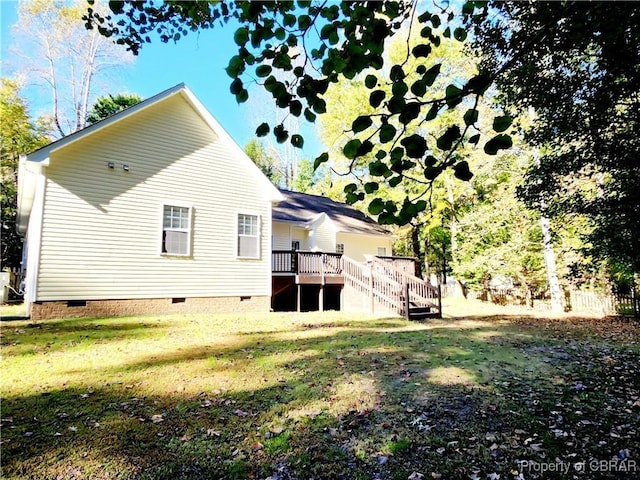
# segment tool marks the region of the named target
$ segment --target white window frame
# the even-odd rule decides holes
[[[387,255],[386,251],[387,251],[386,247],[377,247],[377,256],[380,257],[386,257]],[[382,250],[382,255],[381,253]]]
[[[168,257],[192,257],[193,216],[193,205],[182,201],[163,201],[160,207],[160,221],[159,250],[161,256]],[[165,231],[174,231],[187,233],[187,253],[180,253],[164,252],[164,243]],[[166,228],[164,223],[165,217],[165,208],[172,207],[176,208],[187,209],[187,228]]]
[[[236,258],[254,260],[261,259],[261,226],[261,215],[252,212],[238,211],[235,218],[236,224],[236,237],[235,248]],[[241,237],[248,238],[255,238],[256,240],[257,248],[256,255],[240,255],[240,241]],[[240,233],[240,220],[241,216],[252,217],[256,217],[256,233],[255,235]]]

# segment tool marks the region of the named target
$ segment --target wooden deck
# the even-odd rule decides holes
[[[294,276],[296,284],[314,284],[318,285],[333,284],[344,284],[344,279],[342,272],[342,255],[333,253],[291,251],[276,250],[272,252],[272,270],[273,276]]]
[[[414,259],[405,257],[373,257],[368,263],[358,263],[340,254],[317,252],[277,250],[272,252],[272,309],[277,310],[323,310],[326,306],[332,309],[341,309],[343,287],[346,285],[370,299],[372,312],[376,303],[388,310],[412,319],[419,319],[441,316],[441,293],[439,287],[432,286],[415,276],[416,265]]]

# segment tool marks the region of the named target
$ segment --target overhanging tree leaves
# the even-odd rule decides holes
[[[452,124],[436,147],[427,136],[429,122],[470,99],[471,104],[487,90],[497,72],[481,72],[448,85],[435,95],[431,88],[441,72],[441,65],[418,66],[409,71],[409,65],[429,58],[432,51],[453,28],[456,40],[463,41],[467,33],[462,27],[450,28],[447,22],[455,20],[452,13],[437,6],[404,1],[331,3],[325,2],[188,2],[169,2],[161,3],[125,1],[110,3],[114,16],[105,20],[90,8],[87,18],[88,25],[126,45],[136,54],[154,33],[163,41],[176,41],[189,32],[233,21],[239,24],[233,36],[239,51],[229,61],[226,71],[231,79],[230,91],[240,103],[248,100],[248,84],[256,83],[272,95],[275,104],[293,116],[302,115],[310,121],[326,112],[325,94],[329,85],[363,76],[367,88],[373,89],[368,102],[375,112],[355,117],[351,122],[353,139],[344,146],[343,154],[355,162],[372,153],[378,155],[372,169],[385,173],[393,172],[395,185],[400,185],[408,171],[421,164],[428,154],[431,159],[427,175],[423,177],[424,189],[445,169],[459,163],[454,151],[465,142],[479,143],[478,131],[473,128],[476,118],[470,118],[458,125]],[[390,65],[384,55],[389,39],[401,31],[406,32],[408,24],[417,25],[421,41],[406,51],[403,59]],[[404,203],[401,209],[383,207],[379,215],[386,223],[407,224],[420,210],[419,198]],[[260,125],[256,133],[262,135],[273,134],[279,143],[289,142],[298,148],[304,143],[298,135],[292,135],[281,123],[273,126]],[[487,2],[473,1],[465,3],[464,14],[472,22],[480,22],[487,14]],[[348,201],[353,202],[376,193],[363,182],[345,192]],[[383,69],[389,71],[387,88],[380,88],[378,77],[370,72]],[[492,154],[508,146],[501,132],[487,153]],[[455,170],[461,180],[471,178],[470,172],[464,163]],[[401,127],[415,121],[424,124],[420,132]],[[314,161],[316,166],[327,160],[328,156],[323,154]],[[303,62],[295,67],[293,61],[300,57]],[[275,71],[287,73],[288,77],[277,76]],[[379,139],[385,145],[376,147]]]
[[[344,145],[343,154],[361,168],[361,159],[374,154],[375,160],[367,162],[369,173],[389,179],[389,185],[400,186],[417,165],[423,167],[424,190],[449,167],[461,180],[469,179],[471,173],[455,153],[462,144],[476,145],[489,156],[511,147],[510,117],[502,114],[492,122],[494,132],[476,131],[476,101],[497,80],[515,110],[532,106],[541,120],[528,141],[549,146],[554,155],[541,157],[540,166],[532,171],[526,195],[539,205],[542,197],[549,210],[581,212],[590,216],[597,226],[593,238],[603,255],[621,255],[639,270],[638,223],[637,170],[639,92],[638,7],[627,3],[573,2],[544,3],[466,1],[459,12],[451,12],[434,4],[401,1],[332,3],[326,2],[179,2],[123,1],[110,3],[114,17],[104,21],[90,9],[87,21],[136,53],[154,34],[162,41],[177,41],[189,32],[232,21],[239,24],[233,37],[239,51],[230,59],[227,69],[232,91],[239,103],[248,100],[248,85],[255,83],[268,91],[278,108],[312,122],[328,110],[324,96],[330,84],[361,78],[371,91],[367,101],[374,111],[365,118],[351,118],[352,140]],[[445,36],[464,42],[472,31],[488,56],[478,73],[469,78],[460,78],[434,92],[434,86],[446,65],[428,65],[426,61]],[[389,64],[384,54],[389,39],[414,22],[423,41],[409,48],[402,60]],[[394,202],[375,202],[381,222],[405,224],[419,212],[416,199],[395,206]],[[448,126],[435,140],[427,135],[430,123],[459,106],[468,113]],[[299,146],[303,143],[281,124],[259,128],[257,133]],[[364,182],[347,185],[346,199],[353,202],[378,193]],[[599,187],[586,195],[564,195],[575,187],[573,180],[585,177],[597,180]],[[388,83],[383,89],[375,70],[389,72]],[[421,122],[422,131],[402,127],[412,122]],[[316,167],[330,158],[324,153],[313,162]],[[425,61],[410,72],[409,60]],[[276,78],[275,71],[288,73],[287,79]],[[294,66],[294,59],[301,58],[303,64]]]

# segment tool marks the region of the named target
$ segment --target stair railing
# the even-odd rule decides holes
[[[408,299],[410,305],[421,307],[429,307],[434,308],[441,312],[441,296],[439,288],[431,285],[419,278],[403,269],[399,269],[387,261],[374,257],[372,261],[373,267],[402,286],[408,285],[409,298]],[[403,304],[402,311],[406,315],[404,303],[406,301],[405,297],[404,288],[401,292],[402,300],[400,303]]]
[[[370,298],[372,311],[376,303],[391,311],[402,314],[403,308],[400,292],[403,286],[382,272],[376,270],[371,263],[367,264],[363,264],[355,261],[348,257],[343,256],[343,272],[345,283],[353,288],[360,293]]]

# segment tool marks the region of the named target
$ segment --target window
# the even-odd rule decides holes
[[[249,258],[260,258],[259,217],[256,215],[238,214],[238,244],[237,253],[238,257]]]
[[[190,207],[168,205],[164,205],[163,210],[162,250],[162,253],[167,255],[186,256],[190,255],[190,235],[191,231],[190,212]]]
[[[336,245],[336,253],[341,255],[344,254],[344,245],[343,243],[339,243],[337,244]]]
[[[298,240],[293,240],[291,243],[292,250],[295,251],[299,251],[300,249],[300,241]]]
[[[378,253],[377,254],[378,257],[382,257],[386,256],[386,247],[378,247],[377,250]]]

